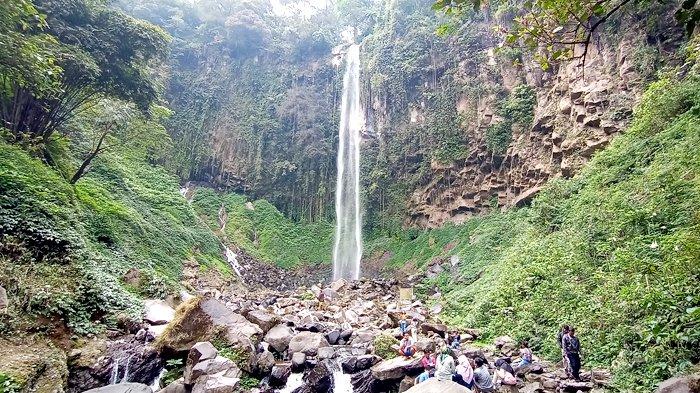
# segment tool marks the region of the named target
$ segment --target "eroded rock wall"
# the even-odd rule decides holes
[[[682,34],[673,23],[671,14],[660,17],[662,29],[649,33],[644,30],[643,20],[637,15],[622,21],[635,27],[626,29],[627,34],[612,39],[603,32],[590,44],[583,68],[580,60],[573,60],[544,71],[530,58],[519,65],[496,58],[493,47],[485,49],[488,61],[479,68],[480,78],[488,84],[499,85],[509,91],[519,84],[526,84],[534,89],[536,101],[532,123],[512,126],[512,139],[505,152],[499,155],[489,151],[486,141],[487,128],[503,120],[498,115],[498,98],[493,94],[487,94],[475,100],[463,94],[457,101],[457,111],[464,114],[472,113],[462,125],[468,141],[468,157],[446,164],[432,161],[429,175],[409,197],[407,226],[436,227],[448,222],[460,223],[472,216],[495,209],[523,205],[533,198],[545,183],[552,178],[573,176],[597,151],[607,146],[614,136],[624,131],[644,87],[653,76],[655,70],[646,68],[641,47],[650,48],[656,58],[672,62],[674,54],[682,40]],[[411,112],[411,121],[421,120],[422,113]],[[575,55],[583,53],[583,46],[576,48]]]

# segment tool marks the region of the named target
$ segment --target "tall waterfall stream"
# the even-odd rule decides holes
[[[361,130],[363,123],[363,115],[360,103],[360,86],[359,82],[360,66],[360,51],[358,45],[354,44],[349,47],[346,57],[346,68],[344,76],[337,162],[337,174],[335,207],[336,213],[336,226],[333,256],[333,279],[358,279],[360,274],[360,263],[362,252],[362,245],[360,205],[360,154]]]

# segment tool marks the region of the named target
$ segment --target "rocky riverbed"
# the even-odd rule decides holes
[[[291,291],[264,290],[227,292],[197,296],[182,295],[180,299],[146,301],[145,325],[135,327],[127,334],[106,340],[95,340],[70,354],[69,392],[79,392],[114,383],[133,383],[111,385],[98,391],[117,392],[158,391],[170,393],[189,392],[292,392],[296,393],[347,392],[363,393],[378,392],[468,392],[456,384],[433,381],[413,387],[414,379],[422,370],[420,359],[423,350],[439,346],[450,328],[440,321],[440,307],[430,307],[418,300],[399,300],[399,287],[396,281],[366,280],[347,282],[342,280],[323,287],[316,285]],[[570,381],[559,365],[541,360],[518,372],[518,389],[522,392],[575,392],[604,391],[610,382],[610,374],[604,370],[583,370],[583,382]],[[505,335],[485,345],[478,330],[462,328],[462,345],[453,355],[484,356],[492,366],[497,358],[509,358],[517,362],[516,343]],[[403,313],[419,322],[418,353],[411,360],[396,356],[392,345],[398,344],[398,324]],[[322,292],[324,301],[317,300]]]

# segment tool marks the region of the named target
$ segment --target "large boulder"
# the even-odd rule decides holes
[[[345,373],[352,374],[368,369],[381,361],[381,358],[375,355],[362,355],[360,356],[354,356],[343,359],[341,363],[341,367]]]
[[[297,352],[292,354],[291,361],[291,367],[292,371],[297,372],[304,369],[306,365],[306,355],[301,352]]]
[[[380,381],[401,379],[402,378],[413,370],[421,367],[420,358],[411,358],[407,359],[403,357],[397,357],[392,359],[386,360],[374,365],[371,369],[373,377]]]
[[[222,356],[216,356],[218,357],[201,361],[193,366],[189,374],[189,380],[185,380],[186,385],[197,382],[204,376],[219,375],[229,378],[240,378],[241,372],[237,365],[234,362],[227,358]]]
[[[293,331],[287,326],[282,324],[274,327],[269,330],[265,336],[264,340],[276,351],[280,353],[284,352],[288,347],[291,340],[293,336]]]
[[[683,376],[675,377],[662,382],[657,388],[656,393],[700,393],[700,374],[694,374]]]
[[[447,333],[448,329],[447,325],[435,323],[422,323],[420,326],[421,331],[423,334],[427,334],[431,332],[435,333],[441,336],[443,336]]]
[[[301,352],[309,356],[316,356],[319,347],[328,347],[329,344],[323,334],[319,333],[315,333],[307,331],[303,331],[294,336],[289,343],[289,351],[293,353]]]
[[[319,363],[312,369],[303,376],[303,381],[312,393],[325,393],[333,391],[333,378],[332,369],[326,360]]]
[[[211,359],[215,359],[219,353],[212,344],[208,342],[198,342],[189,351],[183,376],[185,384],[190,384],[200,375],[193,375],[193,368],[199,363]]]
[[[257,325],[261,328],[263,332],[267,332],[279,323],[280,319],[278,316],[261,310],[254,310],[249,312],[246,316],[248,320]]]
[[[147,300],[143,302],[145,311],[144,320],[152,325],[163,325],[173,321],[175,314],[175,310],[163,300]]]
[[[271,387],[276,388],[282,387],[286,385],[288,379],[291,373],[291,365],[287,364],[280,364],[273,367],[269,377],[269,383]]]
[[[241,315],[233,312],[217,299],[197,297],[183,303],[178,307],[175,317],[168,327],[156,341],[156,345],[162,350],[169,353],[187,351],[196,343],[202,341],[210,341],[216,338],[241,351],[250,357],[254,352],[255,345],[262,335],[262,330],[257,325],[252,323]]]
[[[426,381],[422,383],[416,385],[409,389],[404,392],[408,393],[471,393],[471,390],[456,383],[451,381],[439,381],[435,378],[431,378]]]
[[[70,373],[68,377],[69,392],[80,392],[110,384],[115,376],[117,381],[123,381],[128,369],[128,382],[140,383],[150,385],[159,374],[162,367],[162,361],[157,350],[150,345],[138,340],[133,336],[114,341],[107,341],[99,339],[84,341],[80,347],[72,350],[69,356]]]
[[[148,386],[143,384],[137,383],[125,383],[121,384],[110,385],[106,386],[92,389],[86,391],[83,393],[152,393],[152,389]]]
[[[275,359],[273,354],[269,351],[264,351],[257,354],[255,358],[255,363],[253,369],[254,374],[261,375],[266,375],[270,373],[275,364]]]
[[[233,393],[237,392],[240,379],[237,377],[228,377],[225,372],[220,372],[212,375],[205,375],[198,379],[192,389],[192,393]]]

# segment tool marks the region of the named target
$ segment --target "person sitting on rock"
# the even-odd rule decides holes
[[[421,363],[424,369],[428,371],[432,374],[433,374],[436,366],[436,356],[430,348],[427,348],[422,358],[421,359]]]
[[[408,358],[412,357],[416,352],[414,343],[409,332],[405,332],[403,335],[403,339],[401,340],[399,350],[399,354]]]
[[[449,344],[452,349],[459,349],[461,344],[461,336],[457,331],[453,331],[452,335],[449,340]]]
[[[494,389],[493,381],[489,372],[486,360],[480,357],[475,357],[474,362],[476,367],[474,370],[474,386],[478,392],[483,393],[489,393],[494,392],[495,388]]]
[[[465,356],[466,355],[461,355],[458,359],[458,364],[452,379],[455,382],[470,389],[472,389],[474,385],[474,372],[473,368],[472,361]]]
[[[578,339],[575,334],[575,330],[572,326],[569,330],[568,334],[564,336],[563,341],[563,347],[567,357],[571,373],[571,374],[576,381],[580,381],[580,369],[581,365],[580,356],[580,343]]]
[[[533,359],[533,355],[532,351],[529,347],[528,341],[524,340],[521,343],[519,352],[520,352],[521,361],[516,368],[520,369],[532,363]]]
[[[515,376],[515,372],[511,366],[505,359],[498,359],[495,363],[496,370],[494,374],[493,382],[496,386],[500,386],[500,391],[511,392],[518,392],[517,385],[517,380]]]
[[[437,358],[436,361],[436,368],[435,377],[440,381],[452,381],[453,376],[456,370],[454,359],[450,353],[449,348],[445,347]]]

